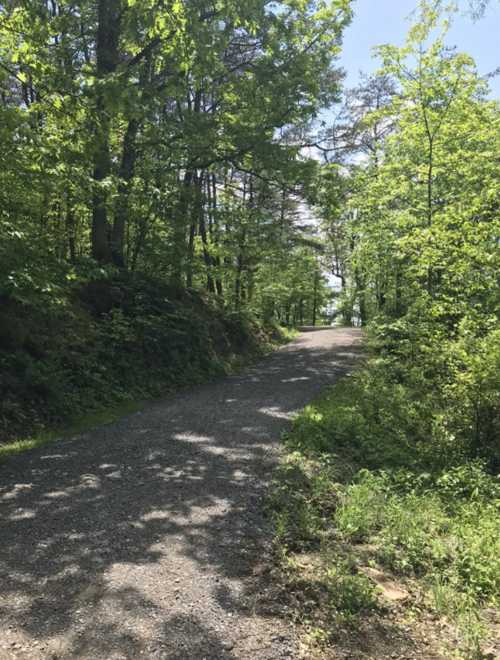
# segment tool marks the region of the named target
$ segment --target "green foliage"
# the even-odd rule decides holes
[[[484,460],[487,470],[497,471],[500,465],[500,343],[498,327],[499,293],[499,164],[498,159],[500,114],[498,103],[488,100],[486,83],[478,74],[472,58],[447,46],[448,21],[444,4],[422,1],[403,48],[386,44],[378,50],[384,65],[378,74],[347,94],[340,127],[332,127],[346,153],[321,171],[316,199],[330,243],[333,262],[344,286],[337,303],[338,311],[351,321],[367,325],[373,354],[367,369],[349,386],[353,393],[338,391],[339,401],[327,404],[313,442],[319,450],[347,444],[352,433],[362,441],[362,457],[357,447],[346,447],[356,461],[361,458],[369,468],[418,468],[425,472],[458,468],[475,459]],[[307,445],[307,419],[303,420],[305,439]]]
[[[326,511],[333,513],[337,504],[337,494],[335,490],[335,467],[330,466],[327,459],[320,462],[313,460],[307,461],[300,451],[290,452],[284,463],[280,466],[269,506],[276,523],[277,535],[281,544],[289,550],[305,550],[311,547],[317,547],[319,539],[328,526],[328,519],[325,515]],[[317,507],[321,502],[321,512]]]
[[[290,136],[339,95],[339,80],[334,70],[342,32],[350,17],[349,0],[269,3],[261,0],[248,4],[226,0],[213,10],[199,1],[166,3],[99,0],[29,4],[15,0],[0,5],[0,344],[0,438],[84,413],[88,408],[163,393],[165,389],[222,372],[237,353],[247,354],[269,339],[278,324],[292,325],[317,320],[326,301],[326,287],[318,257],[320,242],[313,228],[299,225],[299,196],[312,182],[317,168]]]
[[[330,291],[317,254],[318,248],[299,245],[286,252],[277,251],[275,246],[255,275],[255,295],[252,301],[252,307],[259,316],[265,319],[276,319],[286,326],[309,325],[318,323],[329,300]]]
[[[305,250],[300,241],[312,232],[296,223],[297,192],[308,185],[316,171],[313,159],[306,160],[288,133],[304,126],[339,95],[339,80],[334,70],[342,33],[351,16],[349,0],[330,4],[316,0],[270,3],[259,0],[248,5],[226,0],[213,11],[199,2],[161,4],[120,0],[82,0],[29,6],[16,0],[0,6],[0,86],[3,92],[0,113],[0,233],[0,295],[32,303],[40,291],[51,299],[60,295],[58,288],[69,268],[92,256],[100,268],[114,266],[209,292],[224,307],[269,316],[268,293],[255,290],[269,284],[269,263],[302,262],[301,268],[287,264],[287,275],[294,271],[293,291],[285,303],[298,309],[285,314],[309,321],[314,274],[304,272],[304,259],[314,261],[315,249]]]
[[[354,483],[343,493],[334,517],[336,525],[342,534],[355,541],[367,540],[373,531],[379,529],[384,519],[387,496],[387,484],[385,480],[368,471],[363,471],[358,476],[358,480]]]
[[[41,426],[58,424],[100,408],[126,401],[162,395],[173,387],[196,382],[227,371],[235,358],[259,354],[272,339],[251,318],[236,314],[228,315],[196,294],[174,289],[157,280],[121,275],[76,285],[57,309],[11,302],[3,321],[0,348],[1,381],[0,386],[0,435],[3,440],[13,439]]]
[[[280,534],[276,541],[289,558],[306,551],[320,550],[325,571],[337,576],[339,556],[344,563],[343,576],[337,606],[346,616],[345,622],[369,606],[372,591],[363,591],[367,579],[357,571],[361,555],[366,563],[365,548],[369,548],[370,561],[400,576],[418,578],[430,606],[454,621],[461,631],[463,652],[473,658],[489,632],[482,613],[483,608],[497,606],[500,593],[500,479],[488,471],[486,462],[468,457],[469,451],[436,452],[439,426],[434,429],[434,437],[416,436],[422,428],[419,408],[410,423],[403,424],[404,418],[412,415],[409,398],[402,396],[398,384],[396,396],[387,397],[388,387],[381,392],[381,378],[387,375],[387,363],[379,361],[340,382],[318,401],[306,407],[296,418],[285,442],[290,452],[279,472],[272,503],[275,515],[280,522]]]
[[[486,605],[495,606],[500,592],[500,515],[498,507],[498,481],[496,485],[497,500],[491,500],[492,479],[477,466],[466,465],[441,474],[423,489],[418,488],[403,494],[399,491],[397,482],[391,485],[386,476],[370,472],[360,476],[361,483],[347,486],[341,505],[336,514],[335,521],[344,536],[355,541],[364,540],[377,546],[377,559],[397,572],[415,574],[424,578],[427,585],[434,593],[436,583],[453,596],[456,610],[449,603],[447,613],[459,620],[463,615],[463,604],[458,606],[462,600],[468,601],[472,616],[475,611],[480,618],[480,608]],[[443,484],[456,484],[457,472],[461,473],[459,489],[442,489]],[[482,490],[487,497],[479,496]]]
[[[376,608],[377,604],[374,585],[365,575],[356,572],[347,560],[343,561],[330,562],[327,569],[325,582],[328,593],[328,604],[335,614],[340,614],[344,623],[353,619],[354,624],[356,616]]]

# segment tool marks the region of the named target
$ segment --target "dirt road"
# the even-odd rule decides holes
[[[270,534],[261,506],[262,496],[278,456],[280,434],[291,415],[352,366],[359,351],[360,332],[348,329],[306,331],[298,339],[241,374],[183,392],[112,424],[18,457],[0,467],[0,658],[79,658],[115,660],[119,658],[232,659],[271,660],[300,657],[293,629],[266,594],[270,581],[265,572],[265,556]]]

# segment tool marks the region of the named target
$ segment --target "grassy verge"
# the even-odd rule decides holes
[[[362,375],[344,379],[313,405],[306,407],[295,421],[285,441],[287,452],[277,477],[270,506],[276,527],[276,550],[288,590],[294,595],[296,616],[305,627],[313,648],[338,644],[350,634],[359,641],[361,623],[373,622],[372,629],[391,621],[391,630],[404,630],[407,621],[422,622],[415,643],[427,644],[433,628],[435,648],[446,646],[443,655],[473,658],[498,657],[493,646],[493,624],[498,621],[498,599],[500,584],[500,484],[479,461],[465,460],[452,466],[434,468],[419,461],[414,447],[374,436],[363,401]],[[386,647],[367,656],[359,648],[352,657],[394,657]]]
[[[19,439],[0,445],[0,463],[10,458],[27,451],[38,448],[56,441],[64,437],[72,437],[96,427],[114,422],[126,415],[140,410],[144,405],[145,401],[129,401],[117,405],[108,407],[101,410],[93,411],[87,415],[70,420],[64,426],[60,426],[43,430],[29,437]]]

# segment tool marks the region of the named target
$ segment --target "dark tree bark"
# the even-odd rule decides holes
[[[239,309],[242,298],[242,279],[245,266],[246,256],[246,228],[244,227],[239,231],[238,252],[236,260],[235,294],[235,309]],[[250,178],[248,198],[248,208],[251,208],[253,204],[253,191],[252,182]],[[243,188],[243,203],[247,205],[247,181],[245,181]]]
[[[205,212],[202,193],[204,179],[202,174],[200,177],[198,184],[197,197],[197,201],[199,217],[199,230],[202,241],[204,262],[205,264],[207,280],[207,290],[213,293],[215,290],[214,281],[212,275],[212,267],[213,265],[208,242],[205,218]]]
[[[317,269],[314,274],[314,281],[313,298],[312,321],[312,325],[315,326],[316,324],[317,314],[318,296],[319,278],[319,274]]]
[[[196,225],[194,221],[190,225],[188,243],[187,254],[186,277],[186,284],[187,288],[191,288],[193,283],[193,270],[194,248],[194,243],[196,235]]]
[[[65,219],[66,233],[67,239],[67,243],[69,255],[69,259],[73,264],[76,259],[76,223],[74,211],[71,203],[71,199],[68,197]]]
[[[115,209],[115,214],[111,239],[111,250],[113,263],[119,267],[125,267],[124,248],[125,227],[128,219],[130,186],[135,172],[135,165],[137,157],[136,140],[140,122],[136,119],[131,119],[128,123],[123,142],[122,158],[119,172],[120,180],[118,188],[118,197]]]
[[[359,309],[360,320],[361,326],[365,326],[368,320],[367,313],[366,304],[366,300],[364,287],[364,283],[358,270],[356,268],[354,276],[356,288],[356,293],[358,301]]]
[[[193,172],[187,169],[184,174],[183,181],[180,191],[179,198],[173,216],[173,244],[172,267],[172,281],[176,286],[181,286],[183,282],[184,272],[186,273],[186,280],[187,286],[191,286],[190,264],[189,253],[194,245],[194,234],[193,223],[190,224],[189,242],[186,246],[186,231],[187,219],[189,212],[192,189]],[[186,249],[188,252],[188,258],[185,272],[184,267],[186,259]]]
[[[121,6],[121,0],[98,0],[98,23],[96,41],[96,74],[97,78],[94,138],[93,178],[94,184],[92,218],[92,256],[101,263],[107,263],[111,262],[110,230],[108,221],[107,204],[107,196],[101,185],[111,172],[111,163],[109,143],[110,123],[110,117],[107,109],[106,98],[102,85],[107,76],[115,71],[119,61],[118,46],[120,28]]]
[[[215,174],[209,175],[207,177],[207,193],[209,212],[209,232],[211,239],[216,247],[218,248],[220,244],[220,229],[217,214],[217,191]],[[217,294],[220,298],[223,298],[223,286],[220,274],[221,259],[218,254],[214,257],[212,257],[212,261],[216,269],[215,283],[215,287]]]

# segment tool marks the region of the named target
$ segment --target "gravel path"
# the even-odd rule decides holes
[[[119,658],[232,659],[272,660],[301,657],[292,628],[268,594],[270,579],[266,572],[266,553],[270,535],[261,507],[263,491],[278,457],[278,439],[290,416],[351,366],[359,351],[359,330],[325,329],[308,332],[240,375],[182,392],[115,423],[17,457],[0,468],[0,658],[81,658],[110,660]]]

